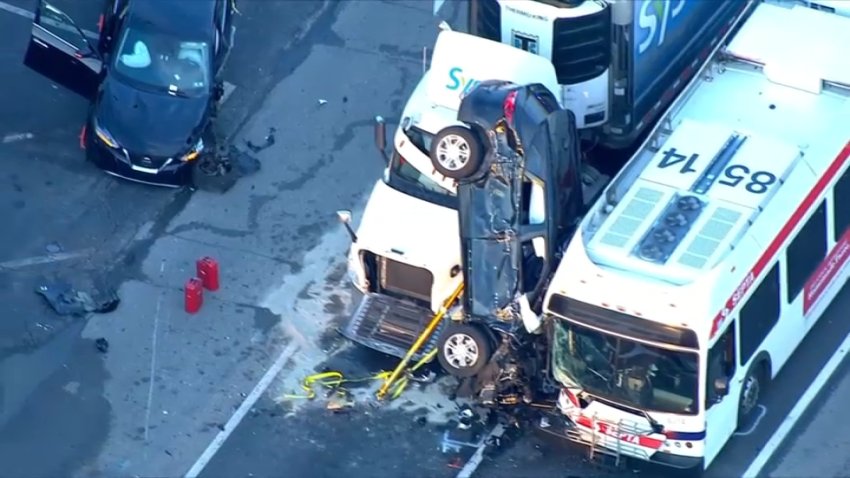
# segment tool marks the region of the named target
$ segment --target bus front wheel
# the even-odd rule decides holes
[[[766,360],[761,360],[752,364],[742,384],[738,409],[738,429],[747,426],[754,415],[763,392],[768,384],[769,378],[768,366]]]

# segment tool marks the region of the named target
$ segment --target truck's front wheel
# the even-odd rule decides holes
[[[490,358],[492,348],[488,335],[477,326],[470,324],[450,324],[443,333],[438,345],[438,359],[442,367],[452,375],[463,378],[475,376],[484,366]]]

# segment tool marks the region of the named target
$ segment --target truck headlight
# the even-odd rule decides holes
[[[119,145],[117,142],[109,132],[95,121],[94,124],[95,128],[95,132],[97,136],[104,144],[113,149],[118,149]]]
[[[203,152],[204,148],[204,144],[203,139],[199,139],[191,151],[187,153],[181,157],[181,161],[186,162],[191,161],[195,159]]]

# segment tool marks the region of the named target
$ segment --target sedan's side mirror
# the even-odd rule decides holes
[[[357,237],[351,225],[352,217],[351,211],[347,210],[337,210],[336,213],[338,219],[345,227],[353,243],[357,241]]]
[[[713,386],[713,391],[716,399],[720,400],[718,399],[725,397],[728,393],[729,383],[729,379],[726,377],[718,377],[714,379]]]
[[[386,126],[384,118],[380,116],[376,116],[375,121],[375,126],[374,130],[375,138],[375,143],[384,160],[388,164],[389,162],[389,158],[386,151],[387,146],[386,131]]]

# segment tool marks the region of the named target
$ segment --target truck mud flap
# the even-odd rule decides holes
[[[431,310],[403,300],[379,294],[370,294],[364,296],[358,308],[342,331],[342,335],[350,340],[367,347],[402,359],[428,324],[434,315]],[[419,360],[436,346],[445,323],[443,320],[424,346],[413,356],[413,360]]]

